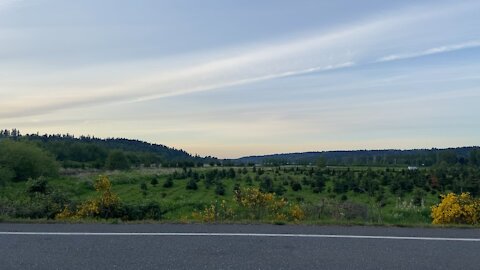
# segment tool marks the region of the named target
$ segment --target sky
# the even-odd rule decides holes
[[[288,1],[180,0],[172,1],[150,0],[0,0],[0,128],[18,128],[24,133],[63,133],[137,139],[183,149],[190,153],[227,158],[276,153],[337,150],[437,148],[480,145],[480,1],[345,1]]]

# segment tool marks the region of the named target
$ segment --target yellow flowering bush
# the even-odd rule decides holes
[[[94,217],[99,215],[100,213],[100,206],[99,201],[94,199],[95,200],[88,200],[81,204],[77,211],[76,210],[75,217],[77,218]]]
[[[432,224],[476,224],[480,223],[480,200],[474,198],[468,193],[464,193],[457,195],[453,193],[450,193],[446,195],[441,195],[442,200],[439,204],[432,207],[431,217],[433,218]]]
[[[225,200],[223,200],[219,203],[216,201],[202,211],[193,213],[193,218],[199,220],[201,220],[205,222],[210,222],[221,221],[229,219],[233,219],[234,215],[234,213],[233,209],[227,206]]]
[[[99,176],[99,178],[95,181],[94,186],[97,192],[101,196],[86,201],[80,204],[80,205],[76,210],[72,211],[67,207],[60,213],[56,215],[56,219],[78,219],[88,217],[99,217],[107,218],[112,217],[114,210],[120,205],[120,201],[117,195],[111,191],[111,183],[107,176]]]
[[[248,188],[244,190],[239,190],[235,192],[235,199],[238,204],[247,215],[250,219],[259,219],[263,217],[268,216],[271,212],[275,215],[278,210],[282,208],[286,205],[286,201],[282,198],[279,200],[277,200],[275,194],[271,193],[264,193],[257,188]]]
[[[193,212],[192,217],[196,220],[200,220],[204,222],[213,222],[227,220],[232,220],[236,218],[244,219],[245,218],[255,220],[264,219],[268,219],[276,221],[285,221],[289,220],[298,221],[305,218],[305,214],[302,208],[297,204],[288,203],[284,198],[278,198],[274,193],[265,193],[256,188],[241,189],[235,190],[234,197],[236,204],[233,208],[227,206],[227,202],[223,200],[219,203],[216,201],[201,211],[197,211]]]
[[[71,211],[68,207],[65,207],[62,212],[58,213],[55,217],[56,219],[61,220],[70,219],[74,217],[75,215],[75,213]]]
[[[278,198],[272,193],[265,193],[256,188],[248,188],[244,190],[237,190],[235,193],[235,199],[243,212],[247,214],[248,217],[253,219],[272,218],[278,221],[283,221],[289,219],[297,221],[302,219],[306,216],[300,206],[296,204],[291,205],[283,198]]]
[[[102,175],[98,177],[99,178],[95,181],[94,186],[95,190],[98,192],[102,192],[107,191],[111,189],[111,183],[108,177],[106,176],[102,176]]]
[[[288,218],[286,214],[282,213],[276,213],[274,218],[276,222],[283,222],[288,220]]]
[[[295,220],[293,221],[299,221],[304,219],[305,217],[305,213],[301,207],[297,204],[291,207],[290,212],[291,217]]]
[[[116,194],[111,191],[111,183],[107,176],[100,176],[98,180],[95,183],[95,190],[102,195],[98,198],[96,200],[99,210],[98,214],[102,214],[102,216],[107,218],[112,216],[114,210],[118,207],[120,202],[119,198]]]

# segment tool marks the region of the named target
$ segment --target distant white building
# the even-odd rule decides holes
[[[413,166],[408,166],[408,170],[417,170],[418,168],[419,167]]]

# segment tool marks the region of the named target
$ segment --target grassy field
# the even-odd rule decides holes
[[[236,207],[234,189],[258,188],[275,193],[278,198],[283,198],[291,204],[299,205],[305,213],[305,217],[297,222],[312,224],[322,223],[331,224],[379,224],[410,225],[431,224],[430,207],[439,202],[438,191],[421,192],[421,199],[411,191],[393,193],[389,185],[381,185],[373,190],[366,190],[359,187],[339,192],[335,190],[335,182],[345,177],[344,173],[349,172],[352,181],[363,181],[364,174],[373,174],[372,178],[379,178],[387,168],[341,167],[319,169],[312,167],[268,167],[256,168],[248,167],[173,169],[154,168],[107,172],[91,171],[79,171],[69,175],[65,175],[48,181],[49,189],[60,192],[71,201],[78,203],[95,197],[94,180],[101,174],[108,176],[112,184],[112,191],[117,194],[121,202],[128,205],[136,205],[151,202],[158,203],[163,211],[162,221],[179,222],[199,221],[193,216],[208,207],[224,201],[227,207]],[[33,200],[26,190],[28,184],[24,182],[13,182],[5,185],[0,191],[0,198],[22,202]],[[322,178],[322,186],[318,189],[312,181],[316,177]],[[219,221],[224,222],[246,222],[241,218],[232,218]],[[390,175],[400,175],[401,169],[388,169]],[[187,185],[193,178],[197,189],[186,189]],[[170,188],[163,186],[170,177],[173,184]],[[271,218],[261,219],[257,222],[278,222]],[[223,187],[223,194],[217,190],[218,185]],[[214,169],[218,174],[211,176]]]

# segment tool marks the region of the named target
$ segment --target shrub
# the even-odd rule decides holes
[[[264,176],[263,178],[262,176],[262,180],[260,184],[260,190],[261,192],[272,193],[273,191],[273,183],[272,179],[268,176]]]
[[[276,217],[287,204],[284,198],[277,199],[274,193],[265,193],[261,191],[257,188],[248,188],[240,192],[242,193],[236,194],[235,199],[238,204],[242,209],[245,214],[250,218],[254,219],[269,218]]]
[[[26,198],[21,199],[19,198],[12,199],[0,198],[0,216],[7,216],[15,218],[23,218],[34,219],[43,218],[52,219],[67,205],[68,199],[67,194],[53,190],[47,194],[36,193]]]
[[[223,184],[220,183],[216,185],[215,194],[222,196],[225,195],[225,188]]]
[[[240,191],[240,184],[239,183],[235,183],[234,188],[233,186],[233,191],[234,193],[238,191]]]
[[[145,205],[141,206],[141,208],[143,215],[142,219],[149,219],[158,220],[162,218],[162,216],[164,213],[161,208],[159,203],[155,202],[150,202]]]
[[[450,193],[446,195],[441,195],[442,200],[439,204],[432,207],[431,210],[432,224],[478,224],[480,221],[480,200],[474,198],[468,193],[464,193],[457,195],[453,193]]]
[[[298,191],[302,189],[302,185],[297,181],[292,181],[291,183],[291,187],[293,191]]]
[[[147,219],[154,220],[160,220],[165,212],[161,207],[159,203],[154,201],[147,202],[149,203],[138,205],[124,204],[118,212],[120,213],[116,214],[124,220],[143,220]]]
[[[151,185],[155,187],[159,183],[157,177],[153,177],[150,183],[151,183]]]
[[[290,210],[290,214],[294,221],[299,221],[304,219],[305,218],[305,214],[302,208],[298,205],[293,205]]]
[[[424,190],[417,187],[416,186],[413,190],[413,201],[414,205],[419,206],[423,206],[424,204],[424,198],[426,194]]]
[[[79,207],[74,207],[77,209],[70,209],[69,207],[65,207],[63,211],[55,216],[57,219],[61,219],[93,217],[110,218],[115,217],[115,213],[117,213],[120,206],[120,201],[117,195],[111,191],[111,183],[107,176],[99,176],[99,178],[95,181],[94,186],[98,196],[94,198],[81,203]]]
[[[245,178],[245,182],[248,186],[252,186],[253,184],[253,183],[252,179],[250,175],[247,175]]]
[[[168,177],[163,185],[164,188],[169,188],[173,186],[173,181],[172,177]]]
[[[47,152],[32,143],[5,140],[0,142],[0,181],[11,180],[21,181],[30,179],[35,179],[41,176],[54,176],[58,175],[58,165],[54,158]]]
[[[297,221],[301,220],[305,218],[305,214],[302,208],[297,204],[288,203],[285,199],[276,197],[274,193],[265,193],[256,188],[248,188],[244,190],[239,189],[235,191],[234,198],[237,205],[232,208],[226,205],[226,201],[222,200],[220,204],[216,201],[210,205],[206,206],[202,211],[194,211],[192,215],[194,219],[200,220],[206,222],[212,222],[230,220],[237,218],[244,219],[252,219],[256,220],[265,219],[277,222],[284,222],[288,220]]]
[[[198,188],[196,181],[194,179],[190,179],[187,183],[186,188],[188,190],[197,190]]]
[[[276,185],[274,189],[274,193],[279,196],[282,196],[287,190],[281,185]]]
[[[205,207],[203,211],[195,212],[193,214],[193,218],[196,219],[201,220],[204,222],[212,222],[221,221],[234,218],[234,210],[226,205],[226,201],[222,200],[219,204],[218,201],[217,201],[206,207]]]
[[[36,193],[45,194],[47,193],[48,183],[46,179],[42,177],[41,177],[38,179],[34,180],[30,179],[27,183],[27,192],[29,195],[33,195]]]

